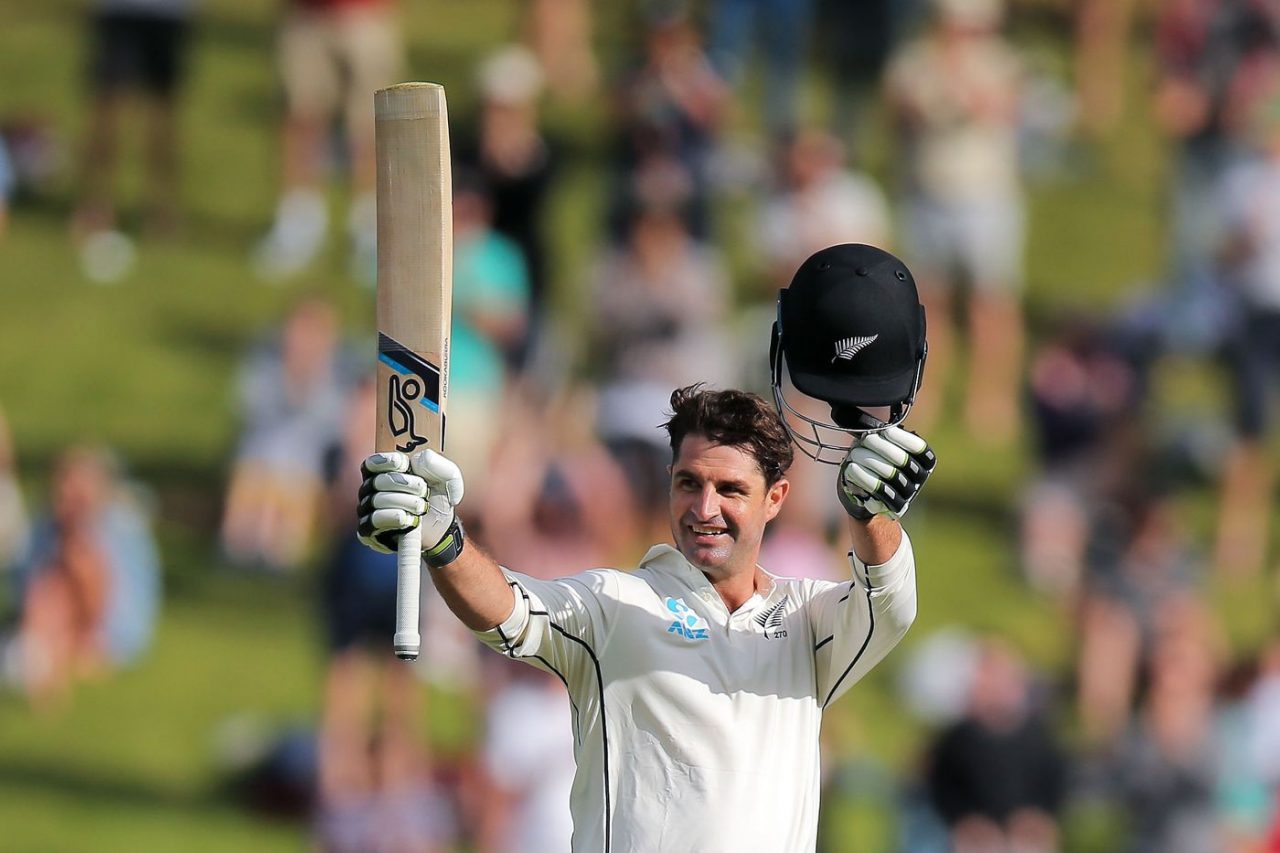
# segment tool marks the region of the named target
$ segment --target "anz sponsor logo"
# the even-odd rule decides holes
[[[679,635],[688,640],[704,640],[709,639],[708,625],[704,619],[693,612],[682,600],[668,596],[665,600],[665,605],[667,609],[675,618],[668,628],[666,633]]]
[[[780,601],[755,616],[754,620],[763,630],[766,639],[787,638],[787,632],[783,627],[783,620],[786,606],[789,602],[789,596],[784,596]]]

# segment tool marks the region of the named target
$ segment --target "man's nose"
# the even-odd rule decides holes
[[[697,513],[700,520],[710,520],[716,518],[719,514],[719,496],[714,487],[709,485],[702,490],[696,507]]]

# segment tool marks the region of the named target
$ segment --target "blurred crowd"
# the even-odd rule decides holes
[[[912,639],[901,653],[899,699],[930,737],[885,799],[900,850],[973,852],[1060,850],[1073,815],[1109,813],[1107,850],[1280,852],[1280,636],[1260,648],[1233,649],[1210,589],[1257,581],[1266,572],[1275,481],[1273,396],[1280,367],[1280,6],[1264,0],[1103,0],[1006,6],[1002,0],[647,0],[635,3],[630,55],[611,66],[593,52],[593,7],[584,0],[534,0],[522,7],[519,40],[486,53],[474,69],[475,112],[453,116],[455,280],[447,452],[467,473],[466,530],[502,561],[538,577],[630,562],[641,542],[666,537],[667,448],[660,425],[671,389],[698,381],[762,391],[774,296],[806,256],[832,243],[865,242],[895,250],[915,273],[930,325],[927,382],[907,425],[927,436],[954,424],[973,453],[1028,453],[1008,551],[1022,575],[1008,580],[1049,601],[1072,633],[1067,670],[1039,670],[1011,637],[955,627]],[[336,178],[347,211],[340,248],[354,286],[373,284],[376,269],[371,90],[432,71],[409,62],[392,0],[283,0],[275,59],[281,86],[279,201],[259,241],[244,248],[244,275],[299,291],[282,322],[245,353],[235,391],[241,432],[228,468],[217,542],[225,563],[283,576],[316,572],[328,664],[315,734],[289,773],[320,850],[566,850],[573,733],[569,701],[558,681],[483,654],[424,585],[424,659],[412,669],[391,659],[395,560],[360,548],[353,535],[358,463],[374,446],[369,347],[305,278],[334,249],[329,198]],[[10,591],[0,673],[42,710],[68,702],[76,681],[137,663],[150,644],[162,597],[149,496],[108,448],[74,447],[61,456],[41,508],[28,516],[6,434],[0,429],[0,562]],[[190,0],[96,0],[91,17],[90,98],[71,233],[87,278],[109,282],[129,273],[139,240],[165,239],[183,228],[176,121],[200,9]],[[1149,111],[1168,153],[1165,266],[1158,287],[1117,294],[1107,312],[1027,320],[1025,259],[1036,183],[1073,180],[1091,148],[1139,110]],[[548,104],[568,110],[606,103],[599,219],[580,281],[568,280],[547,226],[574,149],[546,126]],[[771,527],[761,560],[775,574],[835,578],[845,571],[830,470],[799,458],[785,511]],[[1168,419],[1157,393],[1161,370],[1190,360],[1221,377],[1226,405],[1190,430]],[[144,110],[146,197],[140,225],[120,219],[114,188],[122,115]],[[476,711],[478,736],[471,752],[437,755],[422,734],[427,682]],[[0,237],[11,198],[41,180],[40,140],[12,129],[0,136]],[[1049,16],[1069,46],[1070,74],[1048,74],[1019,41],[1021,17]],[[1130,49],[1142,39],[1154,57],[1147,96],[1126,104]],[[1217,495],[1213,537],[1189,533],[1183,497]],[[828,804],[847,794],[861,758],[831,750]],[[803,82],[818,70],[831,85],[828,116],[815,120]],[[827,832],[823,849],[849,849]]]

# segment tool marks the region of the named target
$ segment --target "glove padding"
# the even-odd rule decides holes
[[[837,482],[839,499],[848,513],[857,520],[868,520],[875,515],[886,515],[896,520],[906,513],[912,501],[936,466],[936,457],[924,439],[895,425],[879,432],[865,434],[854,443],[840,467]]]
[[[456,507],[463,499],[464,487],[461,471],[456,464],[433,450],[423,450],[411,457],[401,452],[375,453],[366,458],[361,465],[362,476],[357,509],[358,521],[357,536],[364,545],[383,553],[395,553],[401,534],[415,527],[421,527],[423,551],[431,550],[440,542],[454,521]]]

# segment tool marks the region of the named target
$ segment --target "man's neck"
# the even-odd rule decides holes
[[[710,582],[722,599],[730,613],[736,612],[759,591],[763,590],[768,584],[766,576],[758,567],[753,565],[749,571],[743,571],[717,580],[708,576]]]

